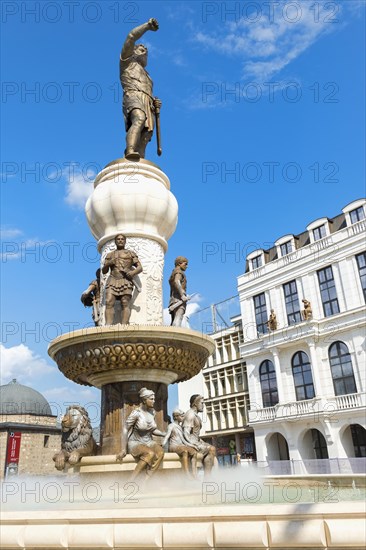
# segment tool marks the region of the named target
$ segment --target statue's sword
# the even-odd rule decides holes
[[[130,279],[127,275],[125,271],[125,270],[120,269],[120,271],[127,279],[131,281],[133,285],[139,293],[140,293],[142,289],[140,284],[136,281],[135,280],[134,278]]]
[[[169,313],[171,313],[177,309],[184,303],[186,303],[182,300],[180,300],[170,306],[169,309]],[[187,301],[191,300],[197,293],[193,293],[193,294],[187,296]]]
[[[155,112],[156,126],[157,146],[157,155],[160,156],[162,155],[161,138],[160,118],[160,107],[155,106]]]

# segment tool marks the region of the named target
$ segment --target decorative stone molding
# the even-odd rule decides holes
[[[108,383],[129,380],[148,380],[166,383],[188,380],[200,372],[209,356],[214,351],[214,343],[211,338],[192,330],[175,327],[113,325],[111,326],[90,328],[63,335],[55,339],[51,344],[48,351],[66,377],[80,384],[102,386]]]
[[[136,237],[155,240],[166,250],[168,240],[175,231],[178,217],[178,205],[174,196],[170,191],[170,183],[168,177],[154,164],[143,159],[138,162],[126,162],[126,159],[118,159],[105,167],[96,177],[94,191],[88,199],[85,210],[89,226],[93,235],[98,241],[98,249],[102,249],[105,243],[112,241],[118,233]]]

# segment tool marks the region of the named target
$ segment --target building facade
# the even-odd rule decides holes
[[[223,465],[228,465],[236,462],[238,453],[244,458],[253,459],[255,455],[253,429],[248,426],[249,396],[247,374],[245,361],[240,357],[240,347],[243,342],[243,337],[241,316],[231,318],[232,326],[224,328],[210,334],[215,341],[216,346],[214,354],[209,358],[201,373],[189,381],[179,385],[178,391],[180,407],[186,410],[191,394],[200,393],[205,397],[205,410],[203,414],[203,428],[202,435],[205,440],[216,446],[219,463]]]
[[[365,199],[348,204],[340,214],[332,219],[324,218],[313,221],[301,235],[287,235],[278,239],[270,250],[255,250],[247,257],[246,272],[238,278],[243,337],[240,344],[240,355],[246,364],[250,400],[249,425],[254,429],[257,457],[258,461],[366,457],[365,404],[365,312],[366,286]]]
[[[52,457],[61,448],[61,427],[56,425],[57,417],[53,415],[49,403],[39,392],[27,386],[20,384],[15,380],[0,387],[0,478],[15,475],[36,475],[57,474]]]

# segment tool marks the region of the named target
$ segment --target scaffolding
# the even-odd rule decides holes
[[[189,326],[194,330],[196,330],[208,335],[213,334],[233,326],[233,320],[240,315],[239,295],[235,295],[235,296],[197,311],[189,316]]]

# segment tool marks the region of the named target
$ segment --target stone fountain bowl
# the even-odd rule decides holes
[[[191,329],[170,326],[140,325],[119,325],[87,328],[62,335],[51,342],[48,353],[57,364],[61,372],[69,379],[79,384],[100,387],[108,383],[140,380],[169,384],[175,382],[188,380],[200,372],[215,348],[214,341],[209,337]]]

